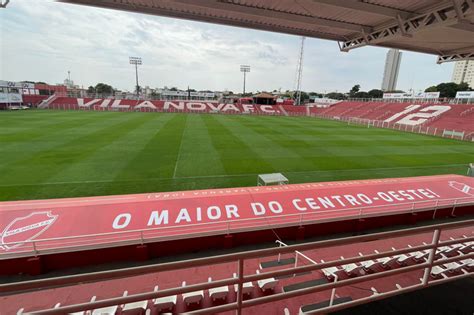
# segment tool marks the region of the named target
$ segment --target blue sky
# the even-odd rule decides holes
[[[144,64],[140,69],[140,85],[152,87],[173,86],[186,88],[241,91],[242,79],[239,64],[251,64],[251,72],[248,76],[247,90],[255,90],[293,89],[295,85],[296,66],[301,38],[296,36],[138,14],[59,3],[48,0],[11,0],[8,9],[0,9],[0,79],[15,81],[26,80],[60,83],[65,79],[69,69],[74,82],[85,87],[102,81],[120,89],[134,90],[134,69],[128,62],[128,56],[141,56]],[[355,84],[360,84],[363,91],[380,87],[387,48],[365,47],[345,53],[340,52],[336,42],[307,38],[305,47],[303,81],[303,89],[309,91],[347,91]],[[398,88],[419,90],[451,79],[453,64],[436,65],[436,56],[409,52],[403,52]]]

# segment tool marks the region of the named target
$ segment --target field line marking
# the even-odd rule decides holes
[[[172,178],[174,179],[176,178],[176,174],[179,160],[181,155],[181,151],[182,147],[184,134],[186,130],[188,120],[188,116],[185,117],[185,122],[181,137],[180,141],[180,145],[179,147],[177,156],[174,169],[173,176]]]
[[[0,187],[30,186],[52,185],[67,184],[84,184],[91,183],[132,182],[145,182],[155,180],[189,179],[212,178],[241,177],[251,176],[255,176],[262,173],[246,173],[244,174],[221,174],[213,175],[191,176],[178,177],[158,178],[157,177],[144,179],[120,180],[95,180],[73,181],[50,182],[46,182],[34,184],[18,184],[0,185]],[[463,166],[467,164],[451,164],[439,165],[417,166],[398,167],[382,168],[348,169],[319,170],[311,171],[283,171],[282,173],[290,174],[307,173],[322,173],[339,172],[362,171],[392,170],[403,169],[416,169],[437,168],[457,166]]]

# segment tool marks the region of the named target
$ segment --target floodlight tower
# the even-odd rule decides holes
[[[303,66],[304,46],[305,39],[304,35],[301,39],[300,53],[299,55],[297,67],[296,82],[296,105],[300,105],[301,103],[301,88],[302,78]]]
[[[139,91],[138,74],[138,65],[142,65],[142,61],[141,57],[129,57],[129,60],[130,64],[135,65],[136,73],[136,87],[137,99],[139,99]]]
[[[242,78],[244,78],[243,83],[243,93],[245,96],[246,79],[246,73],[250,72],[250,66],[248,65],[241,65],[240,67],[240,71],[243,72],[244,77]]]

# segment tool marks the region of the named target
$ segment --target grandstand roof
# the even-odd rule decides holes
[[[338,41],[342,51],[348,51],[354,48],[370,45],[388,47],[439,55],[438,62],[474,58],[474,0],[451,0],[447,1],[425,0],[297,0],[174,0],[58,0],[64,2],[163,16],[236,26]]]
[[[263,92],[255,95],[253,96],[256,98],[270,98],[272,99],[276,97],[276,96],[273,95],[269,93]]]

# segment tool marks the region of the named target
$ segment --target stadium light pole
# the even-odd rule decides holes
[[[241,65],[240,67],[240,71],[243,72],[244,77],[242,78],[244,78],[243,83],[243,93],[245,96],[246,79],[246,73],[250,72],[250,66],[248,65]]]
[[[142,65],[142,61],[141,57],[129,57],[129,60],[130,64],[135,65],[136,75],[136,85],[137,101],[139,98],[139,91],[138,74],[138,65]]]

